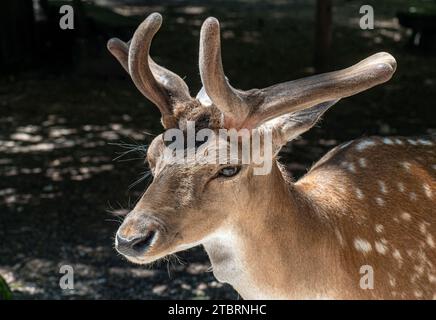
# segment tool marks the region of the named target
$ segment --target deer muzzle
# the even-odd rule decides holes
[[[137,219],[129,219],[127,218],[120,227],[116,234],[115,241],[115,247],[118,252],[129,258],[139,258],[148,253],[156,242],[159,236],[159,225],[154,221],[150,219],[145,219],[142,221],[137,221]]]

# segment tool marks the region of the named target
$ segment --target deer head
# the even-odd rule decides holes
[[[130,75],[137,88],[158,107],[162,115],[162,123],[166,131],[174,129],[180,130],[186,136],[188,122],[195,122],[197,132],[205,127],[217,133],[221,129],[248,129],[251,139],[255,133],[264,138],[267,132],[273,141],[271,155],[273,159],[283,145],[312,127],[326,110],[342,98],[358,93],[390,79],[396,68],[395,59],[389,53],[378,53],[346,69],[279,84],[265,88],[244,91],[233,88],[227,79],[222,66],[219,22],[214,18],[208,18],[201,27],[199,61],[200,73],[203,86],[196,98],[191,97],[187,85],[179,76],[155,63],[149,55],[151,41],[161,25],[162,17],[154,12],[140,25],[129,42],[125,43],[118,39],[111,39],[108,43],[108,48]],[[131,261],[139,263],[147,263],[172,253],[198,245],[223,226],[243,223],[244,219],[251,219],[247,212],[257,209],[264,193],[281,192],[276,180],[281,178],[280,168],[275,163],[268,175],[253,175],[256,163],[243,163],[240,157],[231,163],[199,163],[198,159],[178,163],[164,155],[168,144],[162,134],[154,139],[148,148],[147,157],[153,176],[153,181],[134,208],[127,216],[116,235],[116,249]],[[230,148],[227,140],[217,144],[213,139],[220,139],[218,135],[202,144],[204,155],[216,148]],[[185,149],[183,154],[188,154],[189,148],[199,148],[198,144]]]

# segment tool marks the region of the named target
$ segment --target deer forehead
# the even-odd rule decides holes
[[[147,158],[154,175],[156,175],[166,168],[171,167],[175,168],[187,174],[197,172],[202,169],[209,170],[227,164],[237,164],[241,162],[241,145],[237,143],[237,152],[232,152],[231,143],[224,137],[219,135],[215,129],[215,134],[212,139],[203,142],[201,139],[197,145],[192,140],[188,146],[186,139],[192,139],[183,134],[184,142],[171,146],[174,141],[166,142],[165,140],[164,133],[156,137],[149,146],[147,153]],[[174,152],[174,148],[181,147]]]
[[[213,105],[209,106],[206,108],[196,99],[186,103],[177,103],[174,108],[174,116],[177,122],[177,127],[169,130],[179,130],[184,137],[185,141],[187,138],[187,125],[189,122],[194,123],[195,128],[194,128],[196,136],[201,129],[208,129],[216,133],[222,128],[221,121],[222,123],[222,113]],[[147,151],[147,159],[153,161],[153,160],[157,161],[160,156],[162,155],[165,148],[165,131],[154,138]]]

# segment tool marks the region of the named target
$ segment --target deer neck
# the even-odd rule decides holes
[[[215,277],[220,281],[231,284],[243,298],[263,298],[267,299],[298,298],[312,298],[331,297],[330,293],[326,292],[320,295],[322,288],[329,288],[329,284],[326,278],[326,274],[331,274],[335,255],[332,245],[331,235],[321,218],[316,215],[316,211],[313,206],[295,186],[287,181],[278,167],[274,166],[271,174],[265,178],[265,184],[267,188],[261,198],[245,208],[245,212],[233,221],[224,226],[204,241],[204,246],[210,258]],[[312,292],[317,292],[317,296],[312,296]]]

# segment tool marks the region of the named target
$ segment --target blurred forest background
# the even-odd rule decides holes
[[[224,65],[227,75],[235,87],[245,89],[260,87],[309,75],[320,71],[346,67],[378,51],[388,51],[396,57],[398,64],[397,72],[389,83],[344,100],[330,110],[321,124],[289,146],[286,161],[297,179],[329,149],[342,142],[366,135],[416,135],[436,133],[436,36],[436,0],[363,0],[273,0],[267,1],[245,0],[222,1],[178,0],[97,0],[93,1],[1,0],[0,8],[0,272],[16,299],[84,298],[129,299],[189,298],[197,299],[221,298],[237,299],[238,295],[230,286],[218,283],[210,272],[208,259],[202,248],[195,248],[179,255],[180,261],[172,260],[150,267],[136,266],[126,261],[113,250],[113,236],[122,217],[146,188],[147,182],[132,185],[146,169],[141,152],[116,159],[127,148],[145,145],[162,130],[157,109],[139,93],[118,63],[106,50],[106,41],[113,35],[127,41],[139,23],[151,12],[160,12],[164,18],[163,26],[153,42],[151,53],[155,60],[184,77],[194,96],[201,86],[198,68],[198,47],[200,26],[206,17],[215,16],[221,21]],[[59,6],[70,3],[75,9],[75,30],[60,30]],[[59,286],[59,267],[64,264],[72,265],[75,271],[75,290],[61,290]],[[359,25],[361,5],[373,5],[376,22],[373,30],[362,30]],[[0,287],[7,286],[0,278]]]

